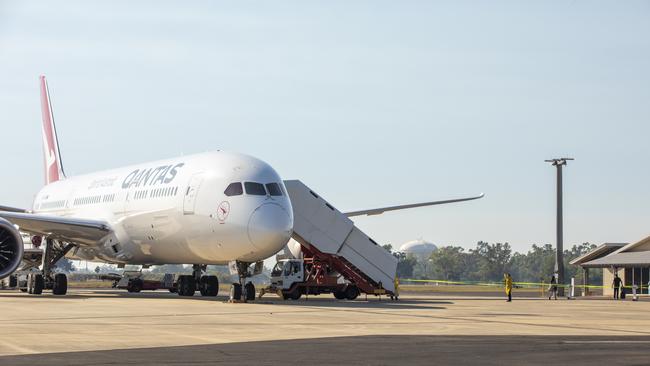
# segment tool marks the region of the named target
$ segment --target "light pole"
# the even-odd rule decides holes
[[[558,294],[560,296],[564,296],[564,274],[563,251],[563,204],[562,171],[563,166],[567,165],[567,161],[575,160],[572,158],[555,158],[557,159],[544,160],[556,167],[557,175],[557,204],[556,227],[556,255],[555,270],[557,274]]]

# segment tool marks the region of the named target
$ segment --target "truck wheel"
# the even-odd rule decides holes
[[[67,277],[65,274],[61,273],[57,273],[54,277],[53,287],[52,290],[54,295],[65,295],[67,292]]]
[[[10,276],[9,279],[9,286],[10,288],[14,288],[18,286],[18,281],[17,276]]]
[[[301,298],[302,294],[302,293],[299,288],[297,288],[289,294],[291,299],[294,300],[298,300]]]
[[[129,292],[138,293],[143,289],[143,281],[140,279],[133,279],[129,284],[128,288],[127,288]]]
[[[230,293],[230,299],[233,300],[241,300],[242,296],[242,288],[241,284],[235,283],[234,282],[231,286]]]
[[[337,290],[333,292],[334,297],[339,300],[342,300],[346,298],[346,296],[345,292]]]
[[[357,287],[352,285],[350,285],[346,288],[345,292],[345,296],[348,300],[352,300],[356,299],[359,295],[359,291]]]
[[[245,298],[247,301],[251,301],[255,300],[255,294],[256,296],[255,288],[254,284],[251,282],[247,282],[244,288]]]

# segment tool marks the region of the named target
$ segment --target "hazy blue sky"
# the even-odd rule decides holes
[[[0,115],[2,162],[0,204],[27,206],[43,182],[37,75],[48,75],[63,158],[68,175],[214,149],[245,152],[271,163],[285,179],[299,178],[343,211],[486,192],[481,201],[398,212],[355,220],[379,242],[397,245],[420,236],[440,245],[453,244],[471,248],[479,240],[509,242],[519,251],[534,243],[554,243],[554,170],[542,160],[563,155],[577,158],[566,170],[566,243],[633,241],[650,234],[650,1],[383,2],[379,1],[278,2],[10,1],[0,0]]]

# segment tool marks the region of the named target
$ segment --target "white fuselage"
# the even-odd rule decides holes
[[[291,204],[282,180],[271,166],[255,158],[246,155],[223,152],[211,152],[173,159],[163,160],[65,179],[46,186],[36,195],[32,209],[34,213],[53,216],[62,216],[84,219],[103,220],[111,226],[113,232],[95,245],[79,247],[71,252],[73,258],[130,264],[221,264],[235,260],[252,262],[264,259],[279,251],[289,240],[293,226],[293,216]],[[242,183],[240,192],[236,183]],[[234,183],[228,193],[227,188]]]

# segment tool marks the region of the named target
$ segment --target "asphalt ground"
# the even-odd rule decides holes
[[[527,364],[570,364],[649,365],[650,358],[650,301],[616,301],[600,298],[549,301],[545,299],[516,297],[510,304],[498,297],[451,295],[405,295],[397,302],[374,298],[338,302],[330,296],[311,297],[297,301],[283,301],[272,295],[254,303],[228,304],[225,297],[209,298],[196,297],[184,298],[162,291],[133,294],[112,290],[74,290],[59,298],[49,294],[37,296],[11,291],[0,291],[0,365],[160,365],[245,364],[332,363],[361,365],[430,364],[476,365]]]

